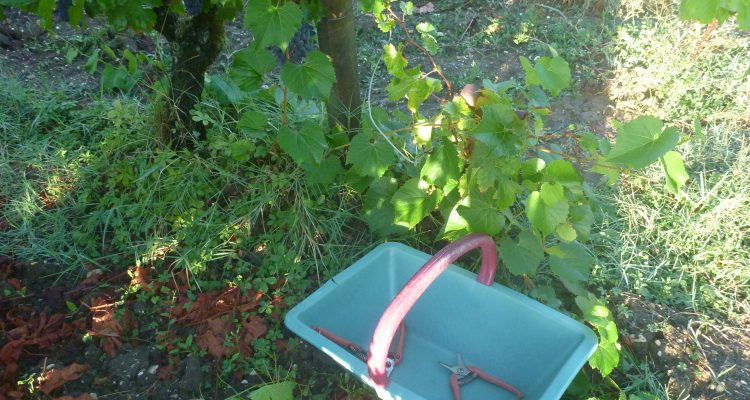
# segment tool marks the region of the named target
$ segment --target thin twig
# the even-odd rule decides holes
[[[398,15],[388,7],[388,11],[394,18],[402,28],[409,44],[413,45],[423,52],[430,61],[434,69],[445,83],[449,99],[453,97],[452,94],[452,86],[449,80],[445,76],[442,72],[439,66],[434,59],[428,50],[416,42],[410,34],[407,26],[403,19],[398,17]]]

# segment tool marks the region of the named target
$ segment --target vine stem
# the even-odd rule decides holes
[[[449,80],[445,76],[442,72],[439,66],[427,49],[422,46],[415,41],[409,32],[408,28],[403,18],[399,18],[399,17],[389,6],[388,11],[391,15],[397,22],[403,30],[407,40],[409,44],[413,45],[426,55],[426,56],[430,61],[433,67],[433,71],[437,73],[445,84],[447,91],[449,100],[452,96],[452,86]]]

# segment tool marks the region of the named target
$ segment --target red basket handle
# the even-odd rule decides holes
[[[386,359],[392,340],[399,325],[405,316],[418,299],[439,275],[454,261],[468,252],[478,247],[482,248],[482,262],[480,271],[477,277],[477,281],[488,286],[494,282],[497,260],[497,251],[495,242],[490,236],[479,234],[471,234],[446,246],[433,256],[404,286],[387,308],[381,317],[373,335],[367,364],[370,378],[378,388],[385,388],[389,383],[389,379],[386,373]]]

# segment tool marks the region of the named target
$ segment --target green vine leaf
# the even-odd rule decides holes
[[[547,204],[542,198],[540,191],[534,191],[528,197],[526,201],[526,214],[533,226],[540,230],[545,236],[555,231],[558,225],[566,221],[568,215],[569,207],[568,202],[563,200],[553,204]]]
[[[730,12],[722,6],[727,2],[723,0],[682,0],[680,7],[680,18],[684,20],[696,20],[704,24],[707,24],[716,19],[720,22],[724,21],[730,16]]]
[[[522,230],[515,241],[507,237],[502,240],[500,244],[500,256],[507,269],[514,275],[534,275],[544,258],[544,253],[541,241],[531,230]]]
[[[267,132],[265,130],[268,125],[268,117],[263,112],[252,110],[243,113],[240,118],[237,124],[239,131],[248,136],[255,139],[263,139],[268,136]]]
[[[332,63],[327,55],[318,50],[309,53],[307,57],[303,63],[298,65],[290,63],[285,63],[282,68],[281,73],[281,78],[284,84],[291,90],[308,100],[315,98],[328,99],[331,89],[335,80],[335,74]]]
[[[565,186],[579,186],[583,181],[583,179],[570,162],[566,160],[559,159],[551,162],[547,165],[544,171],[545,175],[549,180],[561,183]]]
[[[306,174],[307,181],[313,184],[328,185],[335,181],[336,177],[343,172],[340,159],[334,155],[330,155],[321,162],[319,163],[304,163],[302,166]]]
[[[387,70],[391,75],[398,76],[404,73],[404,70],[409,63],[403,54],[403,45],[400,43],[397,49],[393,44],[389,43],[384,46],[384,53],[383,57]],[[403,97],[402,95],[397,98]]]
[[[461,163],[455,145],[448,141],[444,141],[442,145],[433,151],[427,158],[420,172],[421,176],[426,178],[427,181],[439,187],[443,187],[447,184],[448,180],[459,180],[461,173]]]
[[[669,127],[665,128],[662,122],[658,118],[651,116],[641,116],[634,120],[620,126],[615,143],[605,160],[615,164],[636,169],[645,167],[655,162],[668,151],[673,149],[679,140],[679,133],[675,128]]]
[[[286,46],[300,27],[303,18],[303,14],[299,5],[293,2],[285,2],[282,4],[276,4],[271,0],[254,0],[249,2],[244,19],[244,27],[252,29],[259,48],[264,48],[270,46]]]
[[[493,205],[481,199],[480,196],[473,196],[468,198],[464,205],[458,205],[457,210],[458,214],[465,220],[469,231],[477,233],[483,233],[492,236],[497,235],[505,225],[505,219],[498,209],[494,208]]]
[[[540,85],[553,96],[559,95],[561,91],[569,87],[571,79],[571,72],[568,63],[561,57],[555,55],[554,57],[540,57],[535,65],[532,66],[531,61],[525,57],[520,57],[521,64],[526,74],[526,85]]]
[[[235,53],[233,59],[229,72],[230,78],[244,91],[252,92],[258,89],[263,78],[263,76],[274,69],[276,65],[276,61],[273,55],[268,51],[262,48],[254,47],[249,47]]]
[[[396,233],[403,233],[407,229],[395,224],[395,210],[393,204],[389,201],[398,188],[398,181],[394,178],[390,176],[383,176],[371,182],[363,202],[364,217],[370,229],[377,235],[384,236]]]
[[[594,258],[583,245],[577,242],[571,242],[567,243],[561,243],[546,250],[550,256],[549,263],[550,269],[563,283],[568,282],[572,283],[579,282],[586,282],[589,277]]]
[[[518,124],[518,116],[510,106],[505,104],[490,104],[482,107],[483,116],[479,124],[469,134],[485,144],[490,148],[492,148],[495,156],[515,155],[523,145],[524,139],[512,128]]]
[[[360,175],[377,178],[382,176],[394,162],[394,154],[388,143],[383,140],[377,140],[371,143],[370,136],[367,132],[363,131],[355,136],[350,143],[349,149],[346,159],[348,164],[352,165],[352,169]]]
[[[301,165],[308,163],[312,163],[317,164],[321,162],[327,146],[323,129],[316,122],[306,121],[302,125],[297,131],[292,130],[289,126],[285,126],[280,129],[278,138],[279,144],[284,151],[291,156],[294,161]]]
[[[562,185],[556,182],[546,182],[541,185],[540,194],[545,204],[549,206],[552,206],[559,202],[565,200],[564,189]]]
[[[595,221],[593,212],[588,204],[578,205],[570,207],[570,221],[575,229],[578,239],[585,241],[589,239],[591,227]]]
[[[589,358],[589,363],[591,367],[599,370],[604,377],[610,374],[619,363],[619,357],[620,347],[618,343],[619,336],[617,328],[610,310],[590,292],[585,295],[576,296],[575,301],[579,308],[582,310],[585,320],[591,324],[597,331],[599,338],[599,344],[593,355]]]
[[[429,185],[427,182],[415,178],[405,182],[403,186],[396,191],[391,201],[395,210],[396,223],[411,229],[434,210],[438,202],[437,190],[432,193],[428,193]]]
[[[689,178],[683,162],[681,154],[675,151],[668,151],[661,159],[665,171],[666,179],[666,186],[669,191],[677,194],[687,181]]]

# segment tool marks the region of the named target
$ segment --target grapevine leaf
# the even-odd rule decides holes
[[[410,89],[420,78],[421,73],[418,66],[401,72],[400,74],[394,75],[386,88],[389,100],[393,101],[398,100],[406,96]]]
[[[241,50],[235,53],[229,73],[230,78],[244,91],[253,91],[258,89],[264,75],[274,69],[276,65],[276,61],[273,55],[268,51],[261,48],[254,47]]]
[[[658,118],[651,116],[642,116],[634,120],[619,126],[616,142],[605,161],[632,168],[642,168],[656,161],[668,151],[673,149],[679,140],[679,132],[674,128],[670,127],[664,128],[663,124]]]
[[[665,172],[667,185],[667,189],[671,192],[678,193],[687,181],[689,177],[687,173],[680,153],[673,151],[668,151],[662,158],[662,162]]]
[[[500,256],[507,269],[514,275],[522,275],[524,274],[531,275],[535,274],[540,264],[544,258],[544,254],[542,244],[539,238],[530,230],[525,230],[518,233],[517,242],[507,237],[502,240],[500,244]]]
[[[360,8],[361,6],[362,11],[367,13],[370,12],[375,15],[379,15],[385,10],[386,6],[384,0],[359,0]]]
[[[551,271],[563,282],[584,282],[588,280],[591,266],[594,260],[585,247],[577,242],[571,242],[569,243],[561,243],[556,246],[549,248],[547,251],[550,255],[549,263]]]
[[[442,237],[449,240],[454,240],[458,238],[466,235],[469,231],[468,223],[464,217],[459,214],[458,209],[461,205],[459,202],[450,212],[446,221],[445,225],[443,229],[443,233]]]
[[[589,359],[589,363],[592,368],[600,370],[601,375],[605,377],[610,374],[619,363],[619,346],[615,343],[601,343],[601,341],[593,354]]]
[[[517,153],[523,144],[523,138],[518,135],[512,130],[508,129],[517,122],[518,116],[510,106],[501,104],[490,104],[482,107],[483,116],[479,124],[475,129],[468,133],[473,136],[479,141],[484,143],[494,150],[494,154],[497,156],[509,155]]]
[[[70,24],[76,28],[82,22],[85,10],[84,11],[85,0],[73,0],[70,6],[67,11]]]
[[[299,5],[293,2],[285,2],[276,6],[272,0],[254,0],[248,3],[244,20],[244,27],[252,29],[259,48],[264,48],[270,46],[282,46],[288,44],[301,25],[303,14]]]
[[[268,125],[268,118],[264,113],[252,110],[244,113],[241,115],[237,125],[240,132],[254,139],[262,139],[269,135],[265,132],[265,129]]]
[[[423,47],[428,50],[432,54],[436,54],[439,50],[439,46],[437,41],[434,35],[438,33],[435,27],[431,23],[427,22],[422,22],[416,25],[416,27],[421,36]]]
[[[213,98],[217,100],[222,104],[236,104],[243,100],[245,94],[233,80],[227,79],[221,75],[209,75],[205,77],[205,85],[204,90]]]
[[[565,242],[571,242],[577,238],[577,232],[571,224],[565,223],[560,225],[556,228],[556,232],[559,238]]]
[[[302,166],[306,173],[307,181],[313,184],[327,185],[333,182],[338,175],[343,171],[340,160],[335,155],[331,155],[319,163],[304,163]]]
[[[682,0],[680,7],[680,18],[684,20],[696,20],[706,25],[716,18],[720,22],[724,21],[729,17],[730,13],[722,7],[722,0]]]
[[[549,91],[553,96],[557,96],[563,90],[569,87],[571,79],[571,73],[569,65],[562,57],[556,56],[552,57],[540,57],[536,64],[532,66],[530,61],[524,57],[519,58],[526,75],[526,85],[536,85],[541,84],[543,88]]]
[[[389,43],[384,46],[384,62],[388,71],[392,75],[397,76],[404,73],[404,69],[408,63],[402,52],[403,45],[399,43],[399,47],[397,48],[392,44]]]
[[[477,166],[474,170],[474,177],[476,184],[480,191],[484,192],[494,187],[498,182],[509,179],[516,180],[520,169],[520,164],[518,159],[514,157],[496,157],[492,155],[484,157],[480,154],[486,146],[480,143],[475,146],[472,158],[472,164]]]
[[[505,220],[502,214],[490,204],[477,197],[470,197],[465,205],[459,205],[457,209],[458,214],[465,220],[470,231],[477,233],[482,233],[493,236],[499,233],[505,224]]]
[[[516,201],[516,196],[522,192],[522,187],[517,182],[506,178],[504,178],[497,181],[497,187],[493,196],[493,198],[496,202],[496,206],[502,209],[512,206]]]
[[[535,182],[540,180],[542,176],[541,172],[544,170],[546,164],[544,160],[540,158],[530,158],[523,162],[521,166],[521,172],[524,179],[530,180]],[[559,178],[554,180],[560,180]]]
[[[249,396],[250,400],[294,400],[294,390],[296,386],[296,383],[291,381],[284,381],[265,385],[251,392]]]
[[[571,185],[578,185],[583,182],[582,178],[569,161],[560,159],[551,162],[546,166],[545,173],[546,177],[553,181],[559,182],[566,186]]]
[[[254,153],[256,149],[256,147],[253,143],[246,139],[241,139],[235,142],[234,142],[229,145],[229,149],[230,157],[241,163],[244,163],[250,160]]]
[[[395,217],[395,209],[389,200],[398,188],[398,183],[395,178],[388,176],[383,176],[373,181],[370,185],[363,203],[364,216],[366,221],[372,232],[378,235],[383,236],[407,230],[403,227],[399,226],[394,223]]]
[[[556,182],[546,182],[541,185],[540,192],[542,199],[546,205],[551,206],[565,199],[564,194],[564,189],[562,185]]]
[[[444,187],[447,183],[449,179],[458,180],[461,173],[461,163],[455,145],[445,140],[442,145],[436,149],[430,154],[422,167],[420,174],[429,182],[439,187]]]
[[[570,220],[577,233],[577,237],[581,240],[587,240],[589,239],[591,227],[594,222],[594,215],[589,205],[577,205],[570,208]]]
[[[324,152],[327,146],[325,139],[325,133],[321,127],[313,122],[305,122],[296,132],[287,126],[282,127],[279,131],[279,144],[284,151],[291,156],[294,161],[301,165],[305,163],[321,163]]]
[[[434,210],[437,204],[437,196],[435,193],[429,194],[426,192],[430,185],[425,182],[415,178],[405,182],[403,186],[396,191],[391,201],[395,209],[396,222],[400,225],[405,226],[411,229]]]
[[[51,31],[53,24],[53,12],[56,4],[56,0],[39,0],[36,12],[42,19],[44,23],[44,28]]]
[[[357,134],[350,143],[349,151],[347,153],[347,164],[351,164],[354,171],[361,175],[374,177],[376,178],[382,176],[388,169],[394,161],[394,154],[388,143],[382,140],[371,142],[368,134],[364,131]]]
[[[335,73],[331,62],[327,55],[318,50],[309,53],[307,57],[303,63],[298,65],[290,63],[285,63],[282,68],[281,73],[281,78],[284,83],[289,89],[307,99],[318,98],[325,99],[329,97],[332,86],[335,80]]]
[[[549,306],[553,308],[558,308],[563,304],[560,300],[556,295],[554,288],[547,286],[538,286],[530,291],[529,295],[544,303]]]
[[[408,99],[407,104],[409,110],[416,114],[422,103],[431,95],[442,90],[442,85],[440,81],[433,78],[425,77],[417,80],[408,90],[407,95]]]
[[[546,235],[552,233],[559,224],[563,223],[567,219],[569,208],[567,201],[563,200],[551,205],[546,204],[543,200],[540,191],[534,191],[528,197],[526,201],[526,214],[533,226],[542,231]]]

